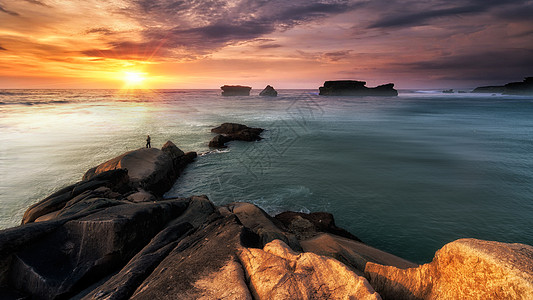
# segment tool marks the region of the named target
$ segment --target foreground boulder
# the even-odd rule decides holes
[[[209,147],[214,148],[226,148],[225,143],[236,140],[245,141],[258,141],[262,139],[259,135],[265,130],[261,128],[251,128],[245,125],[233,123],[224,123],[219,126],[212,129],[211,132],[220,134],[212,139],[209,144]]]
[[[247,86],[243,86],[237,85],[233,86],[229,85],[225,85],[221,87],[222,91],[222,96],[248,96],[250,95],[251,87]]]
[[[137,203],[122,201],[111,207],[104,207],[65,218],[57,218],[37,223],[32,223],[0,232],[0,264],[2,268],[0,294],[1,299],[17,299],[27,297],[38,299],[252,299],[276,299],[296,297],[300,299],[327,299],[354,296],[358,299],[380,299],[378,295],[363,277],[335,259],[310,253],[299,254],[294,248],[301,250],[297,238],[276,225],[276,220],[254,205],[247,203],[233,203],[223,207],[216,207],[204,196],[194,196],[190,198],[167,199],[148,203]],[[287,281],[272,282],[283,278],[291,278]]]
[[[90,178],[64,188],[56,192],[37,203],[29,207],[25,212],[22,220],[22,224],[33,222],[37,220],[42,221],[58,217],[60,214],[67,215],[74,210],[78,212],[84,209],[91,209],[90,202],[86,200],[105,198],[109,200],[109,206],[113,205],[112,200],[118,199],[123,193],[127,193],[132,191],[127,170],[121,169],[112,170],[95,175]],[[81,208],[78,203],[84,204],[85,208]]]
[[[184,153],[169,140],[161,150],[154,148],[143,148],[125,153],[87,171],[80,182],[63,188],[28,208],[24,214],[22,224],[45,221],[61,217],[65,217],[88,212],[102,208],[121,204],[121,201],[142,202],[157,200],[172,186],[184,168],[196,158],[196,152]]]
[[[158,165],[163,160],[170,169],[180,167],[187,155],[169,141],[161,150],[144,150],[128,152],[88,171],[81,182],[60,190],[28,210],[22,226],[0,231],[0,299],[34,298],[41,299],[209,299],[217,298],[238,299],[270,299],[272,295],[288,295],[296,285],[303,298],[323,299],[344,294],[369,296],[371,300],[379,297],[354,270],[333,259],[309,253],[301,256],[293,251],[302,251],[303,237],[312,235],[298,231],[298,235],[287,230],[283,224],[256,206],[248,203],[233,203],[218,208],[204,196],[163,200],[152,192],[141,189],[151,186],[143,183],[148,178],[160,178],[174,175]],[[269,285],[255,276],[262,262],[242,253],[252,253],[261,248],[281,259],[274,269],[291,271],[291,285]],[[216,131],[231,134],[253,129],[237,124],[224,124]],[[330,215],[319,217],[313,215],[312,220],[323,220],[326,228],[336,228]],[[339,281],[327,274],[340,273],[345,277],[345,281]],[[295,272],[287,267],[296,263],[299,267]],[[128,176],[128,171],[122,167],[130,167],[133,177]],[[256,285],[252,289],[249,285],[251,277]],[[274,253],[267,249],[279,249]]]
[[[446,245],[437,252],[432,262],[415,268],[405,269],[400,269],[390,266],[384,266],[373,263],[368,263],[365,272],[367,277],[374,288],[386,299],[533,299],[533,247],[522,244],[510,244],[472,239],[461,239]]]
[[[392,83],[381,85],[373,88],[369,88],[365,86],[366,82],[362,81],[346,80],[340,81],[326,81],[323,86],[319,88],[319,95],[334,96],[397,96],[398,94],[397,90],[394,89],[394,84]]]
[[[239,299],[380,299],[380,295],[386,299],[533,299],[533,247],[520,244],[509,244],[466,239],[450,243],[438,251],[433,262],[420,266],[366,245],[350,233],[336,226],[332,215],[325,213],[308,214],[288,212],[272,217],[255,205],[248,203],[231,203],[217,208],[206,196],[165,199],[139,188],[137,183],[132,183],[126,169],[112,169],[99,173],[95,167],[83,181],[60,190],[28,210],[23,225],[0,231],[0,299]],[[187,155],[169,142],[161,152],[168,156],[173,168]],[[242,125],[230,124],[216,130],[231,132],[242,129]],[[142,174],[152,170],[153,164],[140,164],[149,170],[135,170]]]
[[[506,84],[503,86],[488,86],[478,87],[472,91],[475,93],[501,93],[507,95],[533,95],[533,77],[527,77],[521,82],[514,82]]]
[[[184,167],[196,157],[196,153],[192,152],[186,154],[174,145],[172,142],[168,141],[161,150],[154,148],[142,148],[122,154],[87,171],[83,177],[83,180],[89,180],[99,174],[110,170],[123,169],[127,170],[132,187],[139,188],[152,192],[160,196],[172,186]]]
[[[280,240],[275,240],[264,246],[263,250],[250,248],[242,249],[239,254],[239,258],[243,264],[252,293],[256,299],[381,299],[365,278],[357,275],[337,260],[311,253],[297,253],[290,248]]]
[[[263,91],[261,91],[259,95],[262,96],[277,97],[278,93],[272,86],[268,85],[267,85]]]

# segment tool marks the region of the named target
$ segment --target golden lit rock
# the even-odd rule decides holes
[[[461,239],[446,245],[437,252],[432,262],[418,267],[403,270],[390,266],[384,266],[370,262],[366,265],[365,274],[374,288],[386,299],[533,299],[533,247],[522,244],[511,244],[473,239]]]
[[[344,265],[336,260],[311,253],[296,253],[280,240],[275,240],[265,245],[264,249],[245,248],[240,252],[239,257],[244,267],[250,289],[255,298],[260,299],[381,299],[365,278],[358,276]]]

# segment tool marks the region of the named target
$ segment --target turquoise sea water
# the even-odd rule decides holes
[[[205,194],[217,205],[241,200],[255,203],[272,214],[287,210],[305,211],[327,211],[333,213],[338,224],[371,245],[419,263],[430,261],[435,251],[446,243],[459,238],[470,237],[507,242],[533,243],[533,97],[462,94],[446,94],[424,91],[401,92],[399,97],[379,98],[321,97],[313,90],[281,90],[278,98],[248,97],[221,97],[218,90],[163,90],[136,92],[107,90],[0,90],[0,229],[18,225],[26,208],[61,187],[78,181],[87,169],[124,152],[144,146],[146,133],[152,135],[152,146],[159,147],[169,139],[185,151],[196,151],[202,153],[165,196],[169,197]],[[206,144],[213,136],[209,130],[223,122],[236,122],[267,129],[259,143],[232,142],[227,150],[210,152]]]

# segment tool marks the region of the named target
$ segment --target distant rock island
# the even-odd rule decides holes
[[[248,96],[250,95],[251,87],[247,86],[233,85],[225,85],[221,87],[223,96]]]
[[[508,83],[502,86],[486,86],[478,87],[472,91],[475,93],[501,93],[505,95],[533,95],[533,77],[527,77],[521,82],[514,82]]]
[[[262,96],[266,96],[275,97],[279,94],[278,93],[272,86],[268,85],[267,85],[263,91],[261,91],[259,95]]]
[[[341,80],[339,81],[326,81],[322,87],[319,87],[319,95],[334,96],[397,96],[398,94],[397,90],[394,89],[394,84],[392,83],[382,85],[372,88],[366,87],[366,81],[346,80]]]

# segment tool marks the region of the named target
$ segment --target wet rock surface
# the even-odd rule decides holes
[[[209,147],[214,148],[225,148],[227,142],[236,140],[243,141],[258,141],[262,139],[260,135],[265,130],[261,128],[252,128],[245,125],[234,123],[224,123],[219,126],[212,129],[211,132],[219,134],[209,142]]]
[[[193,196],[185,198],[162,199],[163,188],[154,191],[148,182],[166,177],[175,178],[194,157],[194,153],[186,154],[169,141],[161,150],[138,150],[126,153],[88,171],[82,181],[62,189],[29,208],[24,216],[23,225],[0,231],[0,299],[350,299],[439,299],[490,298],[529,299],[533,298],[533,247],[520,244],[509,244],[468,239],[452,242],[438,251],[433,262],[420,266],[365,244],[350,233],[336,226],[332,214],[284,212],[273,218],[254,204],[238,202],[216,207],[206,196]],[[222,134],[230,134],[251,128],[238,124],[227,123],[214,130]],[[129,172],[123,166],[131,167],[133,176]]]
[[[374,288],[386,299],[533,299],[533,247],[522,244],[511,244],[473,239],[462,239],[447,244],[435,253],[435,257],[431,263],[425,264],[416,268],[402,269],[392,266],[385,266],[374,263],[368,263],[364,272]]]

